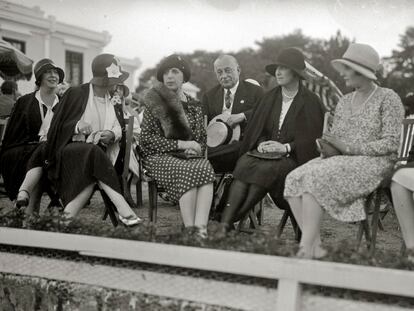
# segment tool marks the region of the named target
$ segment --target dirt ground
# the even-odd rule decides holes
[[[321,228],[321,234],[324,245],[333,246],[344,240],[355,241],[358,229],[358,224],[344,223],[338,221],[325,214]],[[175,234],[181,231],[182,223],[179,208],[170,203],[158,198],[158,206],[157,235],[164,235]],[[386,216],[383,221],[384,231],[379,230],[377,241],[377,249],[392,252],[398,255],[400,251],[402,240],[395,214],[392,209]],[[83,209],[78,216],[80,221],[86,226],[90,223],[96,223],[109,228],[112,226],[109,220],[102,221],[102,217],[104,209],[104,205],[99,193],[95,193],[89,206]],[[277,226],[282,216],[283,211],[265,201],[264,218],[264,224],[259,229],[275,235]],[[136,213],[145,220],[148,221],[148,192],[145,185],[143,190],[144,198],[144,207],[136,210]],[[280,238],[294,241],[294,233],[289,222]],[[11,208],[13,205],[7,197],[0,196],[0,206]],[[42,198],[42,208],[44,209],[48,202],[47,195]],[[131,191],[134,198],[135,198],[135,192]]]

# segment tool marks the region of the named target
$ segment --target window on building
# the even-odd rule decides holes
[[[83,54],[78,52],[66,51],[65,74],[65,80],[72,86],[74,86],[79,85],[83,83]]]
[[[18,40],[11,38],[6,37],[2,37],[3,40],[6,41],[22,52],[25,53],[26,53],[26,42],[19,40]]]

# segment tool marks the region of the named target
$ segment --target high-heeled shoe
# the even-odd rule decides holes
[[[208,237],[207,228],[205,227],[197,227],[196,234],[199,238],[204,239],[206,239]]]
[[[23,189],[21,190],[19,190],[15,203],[15,207],[20,208],[28,206],[30,198],[30,195],[28,191]]]
[[[131,227],[139,224],[143,222],[143,220],[137,216],[133,214],[126,217],[124,217],[119,214],[118,216],[121,223],[125,225],[127,227]]]

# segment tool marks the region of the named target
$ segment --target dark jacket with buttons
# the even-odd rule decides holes
[[[263,141],[272,139],[284,144],[289,143],[291,147],[291,152],[290,156],[296,161],[298,165],[302,165],[311,159],[319,156],[316,146],[315,140],[322,135],[324,113],[322,105],[318,97],[300,84],[298,93],[295,97],[280,129],[277,122],[268,122],[269,118],[273,120],[279,120],[282,106],[282,100],[281,87],[277,87],[266,93],[254,111],[248,126],[246,130],[244,139],[241,148],[241,155],[256,148]],[[268,124],[274,124],[272,128],[269,128]]]

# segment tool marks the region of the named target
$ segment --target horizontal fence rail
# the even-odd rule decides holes
[[[317,261],[229,251],[145,242],[90,236],[29,230],[9,228],[0,228],[0,244],[77,252],[82,255],[140,262],[184,268],[233,274],[254,277],[278,280],[277,290],[273,291],[275,295],[276,310],[307,310],[303,306],[301,284],[307,284],[348,289],[392,295],[414,297],[414,272],[409,271]],[[7,269],[8,261],[0,261],[0,271],[11,273]],[[257,310],[266,310],[259,307]]]

